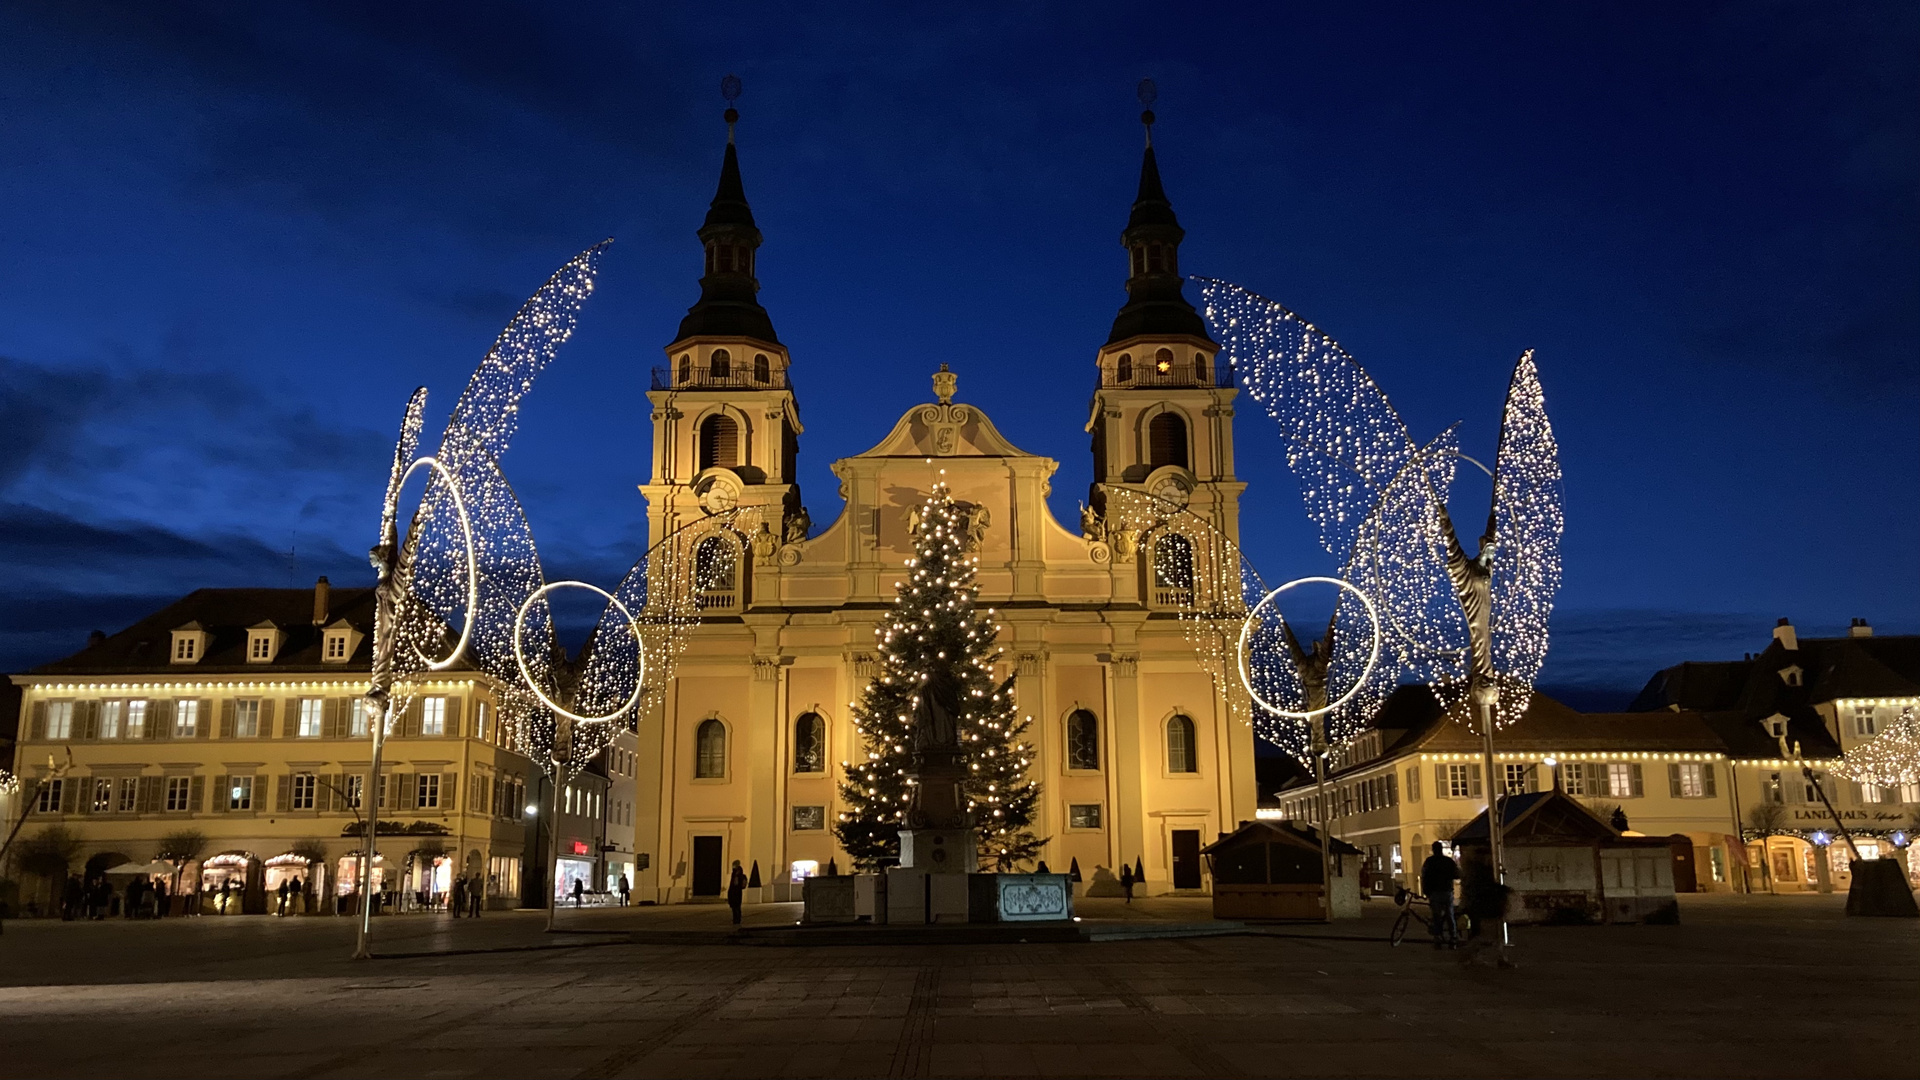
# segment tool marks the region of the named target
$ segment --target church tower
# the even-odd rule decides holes
[[[1184,296],[1178,251],[1184,235],[1162,183],[1151,138],[1154,113],[1142,112],[1146,141],[1137,195],[1121,240],[1128,256],[1127,300],[1115,318],[1108,341],[1096,354],[1099,378],[1086,430],[1092,435],[1093,477],[1090,499],[1096,515],[1109,515],[1107,491],[1126,488],[1154,495],[1163,510],[1182,505],[1238,544],[1238,499],[1245,486],[1234,478],[1231,403],[1236,394],[1231,372],[1217,357],[1218,345],[1209,338],[1203,319]],[[1142,550],[1143,598],[1150,607],[1183,607],[1179,585],[1157,588],[1152,552]],[[1116,562],[1132,561],[1131,544],[1151,545],[1152,536],[1119,536],[1125,523],[1111,519],[1107,531]]]
[[[734,135],[738,114],[731,106],[724,112],[728,133],[717,190],[698,234],[705,256],[701,292],[666,349],[668,364],[654,369],[649,397],[653,407],[653,461],[649,482],[640,488],[649,503],[649,544],[698,518],[738,506],[760,507],[776,534],[801,512],[794,468],[801,425],[788,377],[790,359],[757,295],[756,255],[762,239],[745,196]]]

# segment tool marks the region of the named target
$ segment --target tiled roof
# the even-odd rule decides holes
[[[321,656],[323,628],[313,624],[315,589],[199,589],[127,628],[68,657],[32,669],[31,675],[179,674],[190,671],[201,674],[278,673],[366,670],[370,660],[374,592],[372,588],[331,588],[326,623],[332,626],[343,620],[363,636],[347,662],[324,663]],[[273,662],[247,663],[247,629],[269,620],[287,635]],[[171,664],[171,634],[189,623],[196,623],[211,636],[201,659],[195,664]]]

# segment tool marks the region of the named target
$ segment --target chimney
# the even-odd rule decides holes
[[[1773,637],[1786,651],[1797,651],[1797,633],[1787,617],[1781,617],[1778,622],[1773,632]]]
[[[1849,638],[1867,638],[1873,636],[1873,627],[1863,618],[1853,618],[1849,630]]]
[[[315,584],[312,623],[316,626],[323,626],[327,621],[329,613],[330,593],[330,585],[327,576],[320,576]]]
[[[90,632],[88,636],[87,643],[88,648],[92,648],[101,645],[106,639],[106,634],[102,631],[97,629]]]

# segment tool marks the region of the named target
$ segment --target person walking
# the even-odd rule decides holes
[[[583,908],[584,886],[582,879],[576,878],[573,882],[571,892],[572,898],[577,909]]]
[[[467,891],[470,917],[475,918],[480,917],[483,907],[485,882],[481,875],[476,873],[469,884]]]
[[[1131,865],[1124,864],[1119,877],[1126,903],[1130,904],[1133,897],[1133,891],[1135,880],[1133,869]]]
[[[289,881],[282,880],[275,890],[277,899],[275,917],[285,917],[288,903]]]
[[[1434,948],[1458,947],[1454,894],[1454,884],[1461,876],[1458,864],[1445,854],[1443,842],[1435,841],[1432,845],[1432,854],[1423,861],[1420,874],[1421,889],[1429,904],[1430,916],[1429,926]]]
[[[453,917],[462,917],[466,907],[467,879],[463,876],[455,879],[451,886],[451,900],[449,907]]]
[[[628,878],[624,873],[619,876],[617,885],[621,907],[629,906],[630,888],[630,883]]]
[[[727,892],[727,902],[731,910],[733,924],[738,925],[742,922],[742,909],[745,890],[747,886],[747,877],[739,861],[733,861]]]

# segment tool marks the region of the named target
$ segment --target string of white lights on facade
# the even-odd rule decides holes
[[[1920,721],[1913,706],[1906,706],[1894,721],[1867,741],[1846,751],[1841,761],[1830,768],[1833,773],[1858,783],[1886,787],[1920,784]]]

